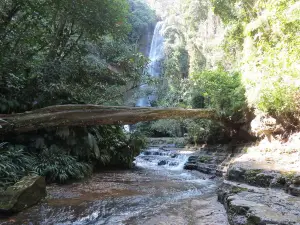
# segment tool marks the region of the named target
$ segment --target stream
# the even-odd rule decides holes
[[[222,206],[217,202],[215,192],[217,185],[217,181],[211,180],[206,176],[196,171],[189,171],[183,170],[183,166],[191,153],[172,149],[168,149],[160,150],[156,148],[152,148],[147,150],[137,157],[135,162],[136,166],[134,169],[122,171],[107,171],[95,174],[89,179],[68,185],[52,185],[47,188],[48,194],[48,198],[38,205],[18,214],[5,221],[0,222],[0,224],[74,224],[78,225],[93,224],[107,224],[111,225],[120,224],[177,224],[185,224],[189,225],[198,224],[218,225],[227,224],[226,215]]]

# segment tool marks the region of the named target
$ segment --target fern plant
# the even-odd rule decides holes
[[[7,143],[0,143],[0,187],[5,188],[10,185],[14,184],[16,182],[24,176],[25,176],[32,172],[32,166],[34,163],[34,157],[31,156],[27,154],[24,150],[24,146],[16,146],[10,145]]]
[[[92,173],[92,167],[90,164],[83,162],[79,162],[75,157],[66,154],[64,150],[61,149],[55,145],[52,145],[49,149],[45,148],[37,157],[37,163],[34,167],[34,171],[38,174],[46,177],[47,182],[53,182],[64,183],[70,180],[81,179],[88,176]]]

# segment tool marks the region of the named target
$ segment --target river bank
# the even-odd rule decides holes
[[[300,213],[299,209],[300,205],[300,178],[300,169],[299,165],[300,159],[299,148],[300,134],[293,134],[288,141],[282,142],[275,140],[271,142],[265,139],[257,143],[236,145],[223,145],[199,147],[193,147],[194,151],[193,155],[189,157],[188,161],[185,165],[185,169],[200,171],[215,176],[220,176],[224,178],[224,183],[218,188],[218,199],[224,206],[227,212],[230,225],[237,225],[280,224],[286,225],[295,224],[300,224]]]
[[[38,205],[24,211],[6,220],[0,221],[2,225],[17,224],[130,224],[206,224],[211,225],[228,224],[225,210],[222,205],[218,202],[216,192],[219,185],[219,180],[211,180],[209,175],[206,175],[197,171],[189,171],[183,170],[184,163],[192,152],[174,148],[170,148],[166,150],[155,148],[150,148],[139,156],[135,161],[136,165],[135,169],[127,170],[104,171],[94,175],[89,179],[68,185],[51,185],[47,187],[48,197]],[[161,161],[166,161],[166,163],[158,165]]]
[[[138,224],[179,224],[220,225],[224,224],[239,225],[278,224],[288,225],[293,224],[300,224],[300,218],[299,175],[299,153],[296,143],[298,135],[294,135],[290,142],[283,143],[275,142],[269,143],[264,140],[258,143],[235,145],[187,146],[183,148],[177,148],[184,144],[184,138],[178,139],[171,139],[167,138],[150,140],[150,147],[137,157],[135,161],[135,168],[128,170],[112,170],[94,174],[91,178],[67,185],[51,185],[47,187],[47,198],[37,206],[26,210],[6,220],[0,221],[2,225],[19,224]]]

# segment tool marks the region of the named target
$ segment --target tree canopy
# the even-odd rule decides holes
[[[75,0],[2,0],[0,6],[0,114],[12,115],[53,105],[62,104],[107,104],[119,105],[123,103],[125,94],[130,90],[138,87],[148,62],[147,58],[139,52],[139,40],[146,28],[154,22],[155,16],[150,8],[139,0]],[[11,135],[0,135],[1,142],[0,147],[0,167],[5,169],[5,173],[1,168],[0,177],[0,187],[8,185],[15,182],[23,176],[33,172],[45,176],[48,182],[65,182],[70,179],[82,178],[90,174],[95,167],[101,168],[107,165],[112,165],[124,167],[131,167],[133,158],[140,150],[144,143],[143,139],[135,134],[126,135],[121,126],[90,126],[88,127],[63,127],[45,128],[23,134]]]

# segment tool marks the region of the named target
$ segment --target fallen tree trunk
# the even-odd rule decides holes
[[[19,114],[8,114],[0,115],[0,124],[3,128],[0,128],[0,135],[2,134],[16,132],[27,132],[49,127],[70,126],[82,126],[115,124],[119,125],[132,124],[144,121],[150,121],[164,119],[195,118],[217,119],[214,110],[206,109],[192,109],[170,108],[153,108],[131,107],[100,106],[98,105],[58,105]]]

